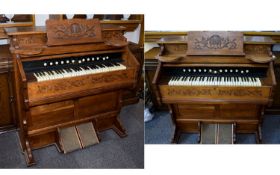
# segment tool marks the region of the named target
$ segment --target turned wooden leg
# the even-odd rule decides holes
[[[60,141],[59,134],[59,130],[57,129],[55,141],[57,143],[55,144],[57,149],[60,153],[63,151],[63,148]]]
[[[178,130],[176,126],[175,128],[174,135],[173,135],[171,143],[176,144],[178,143],[180,138],[181,132],[179,129]]]
[[[236,123],[234,123],[233,126],[233,144],[236,144]]]
[[[118,118],[117,117],[115,121],[112,129],[122,138],[127,136],[126,131],[122,125],[121,124]]]
[[[259,123],[258,130],[256,133],[256,141],[258,144],[262,143],[262,137],[261,126]]]
[[[198,127],[199,131],[198,135],[199,133],[197,143],[200,144],[201,140],[201,122],[198,122]]]
[[[27,163],[27,166],[30,166],[35,164],[35,163],[32,152],[28,139],[27,141],[26,139],[25,143],[26,149],[24,151],[25,158]]]

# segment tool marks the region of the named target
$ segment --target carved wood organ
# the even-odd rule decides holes
[[[256,37],[244,36],[239,32],[188,32],[188,36],[175,36],[162,38],[158,43],[161,49],[160,53],[156,57],[159,61],[153,82],[157,88],[158,95],[162,103],[168,104],[176,130],[172,139],[172,143],[177,143],[182,132],[198,133],[199,137],[198,141],[201,141],[202,124],[208,123],[217,124],[221,123],[234,125],[234,133],[256,133],[257,142],[261,142],[261,127],[264,108],[272,102],[273,88],[276,84],[273,66],[273,61],[275,57],[271,52],[271,45],[275,42],[269,37]],[[235,141],[233,136],[233,142]]]
[[[139,69],[139,64],[128,48],[126,39],[123,35],[124,28],[108,25],[100,25],[99,21],[95,19],[86,20],[82,19],[60,20],[47,20],[46,27],[20,28],[10,28],[6,30],[11,42],[10,50],[13,56],[15,89],[16,93],[17,110],[20,141],[28,166],[35,163],[32,150],[43,147],[50,144],[56,144],[59,150],[63,151],[59,129],[73,126],[87,122],[92,122],[97,134],[102,131],[108,129],[112,129],[121,137],[127,136],[125,130],[121,124],[118,116],[121,109],[122,103],[121,99],[123,90],[135,87]]]

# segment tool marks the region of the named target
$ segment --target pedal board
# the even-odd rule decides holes
[[[201,126],[201,144],[233,144],[234,142],[235,135],[234,130],[234,124],[224,124],[218,123],[212,124],[206,123],[202,123]]]
[[[67,153],[93,145],[99,143],[99,140],[97,136],[96,132],[92,123],[90,122],[86,123],[84,123],[79,125],[65,128],[58,128],[59,138],[60,143],[62,151],[66,154]]]

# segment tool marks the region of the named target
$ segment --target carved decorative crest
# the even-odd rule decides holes
[[[244,55],[243,48],[243,34],[239,32],[189,32],[188,35],[188,55]]]
[[[200,39],[195,39],[194,44],[194,48],[200,50],[207,48],[208,49],[221,49],[225,48],[232,49],[236,49],[237,46],[236,39],[229,40],[231,39],[228,38],[230,37],[224,38],[219,35],[213,35],[211,36],[206,38],[202,36],[203,37],[199,40]]]
[[[74,44],[91,43],[98,42],[102,42],[102,37],[100,24],[98,19],[92,19],[88,20],[82,19],[73,19],[69,20],[48,20],[46,21],[47,33],[48,40],[47,44],[50,45],[61,45]]]

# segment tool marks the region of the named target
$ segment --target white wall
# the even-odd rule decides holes
[[[49,20],[49,14],[36,14],[35,17],[35,26],[45,26],[45,22],[48,18]]]
[[[144,52],[146,52],[153,48],[154,47],[159,47],[159,45],[155,43],[144,43]]]
[[[130,32],[126,32],[124,36],[130,41],[136,43],[140,42],[139,41],[140,34],[141,30],[141,24],[134,30],[136,31]]]
[[[8,44],[8,40],[7,39],[3,39],[1,40],[0,41],[0,45],[3,45]]]

